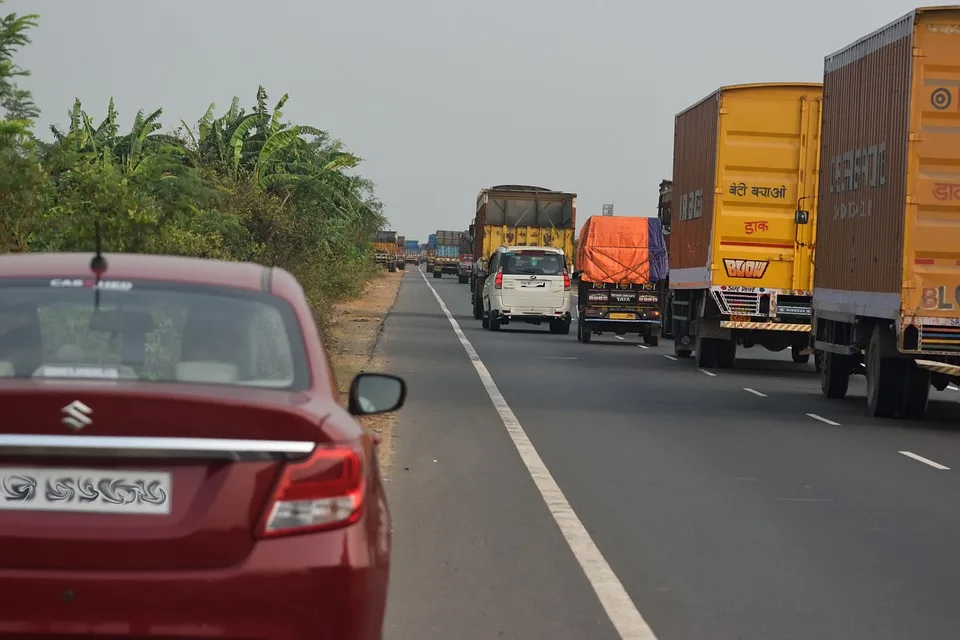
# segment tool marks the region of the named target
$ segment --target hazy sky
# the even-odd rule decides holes
[[[363,159],[362,172],[376,182],[393,228],[410,239],[422,240],[438,229],[464,230],[472,219],[478,189],[495,184],[522,183],[578,193],[578,224],[613,201],[616,215],[655,215],[657,185],[672,172],[673,115],[725,84],[771,81],[821,81],[823,57],[913,9],[909,0],[677,0],[673,3],[636,0],[340,0],[254,2],[247,0],[7,0],[0,11],[41,14],[40,26],[17,62],[34,73],[25,82],[43,111],[41,127],[62,122],[76,96],[97,120],[113,95],[124,124],[129,125],[138,109],[164,108],[164,123],[171,127],[183,119],[193,125],[212,101],[222,113],[237,94],[245,107],[252,105],[258,84],[263,84],[274,101],[289,92],[286,117],[330,131]]]

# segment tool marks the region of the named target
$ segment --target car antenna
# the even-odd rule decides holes
[[[108,267],[107,261],[102,254],[101,226],[99,219],[95,223],[95,256],[91,259],[90,268],[94,275],[95,280],[94,284],[95,296],[95,312],[99,311],[100,291],[100,282]]]

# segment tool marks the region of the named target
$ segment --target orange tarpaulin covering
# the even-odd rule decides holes
[[[662,279],[666,274],[660,263],[665,263],[664,243],[658,219],[642,217],[591,216],[582,227],[578,242],[576,265],[583,281],[614,284],[646,284]]]

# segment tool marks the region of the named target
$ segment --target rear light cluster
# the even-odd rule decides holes
[[[498,269],[495,277],[494,286],[495,289],[502,289],[503,281],[503,276],[502,267]]]
[[[566,269],[564,269],[563,274],[563,282],[565,291],[571,291],[571,281],[568,273]]]
[[[284,468],[266,512],[260,531],[262,538],[304,533],[344,526],[354,523],[361,517],[365,487],[365,474],[360,453],[347,447],[318,448],[307,460],[289,464]]]

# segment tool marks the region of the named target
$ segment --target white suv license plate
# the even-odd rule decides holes
[[[521,284],[522,287],[531,288],[543,288],[546,283],[542,281],[538,282],[534,281],[522,281]]]
[[[130,470],[123,471],[68,468],[42,468],[0,467],[0,510],[145,515],[168,515],[171,511],[172,482],[170,473]]]

